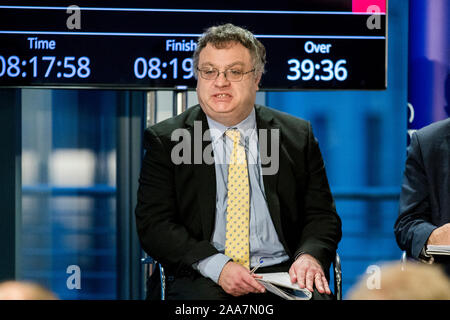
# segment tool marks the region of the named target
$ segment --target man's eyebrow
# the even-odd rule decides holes
[[[225,66],[225,69],[229,69],[230,68],[237,65],[242,66],[246,65],[244,64],[246,63],[239,61],[235,61],[237,62],[234,62]],[[214,68],[219,69],[217,66],[212,63],[208,62],[206,62],[201,64],[201,67],[210,67]]]

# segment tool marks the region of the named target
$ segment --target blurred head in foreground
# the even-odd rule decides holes
[[[375,276],[374,274],[366,276],[359,281],[350,291],[347,297],[350,300],[450,300],[450,280],[439,266],[420,263],[414,263],[410,262],[405,264],[402,271],[402,263],[392,263],[384,265],[380,269],[380,280],[378,288],[374,288],[371,284],[371,278]]]
[[[11,281],[6,281],[0,284],[0,300],[57,300],[57,298],[54,294],[43,287],[37,284],[27,282]]]

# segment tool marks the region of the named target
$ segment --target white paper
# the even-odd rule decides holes
[[[286,272],[280,272],[276,273],[269,273],[257,274],[263,278],[261,279],[257,279],[260,283],[264,285],[267,290],[285,299],[290,300],[308,300],[312,298],[312,294],[309,290],[305,289],[301,289],[297,283],[292,283],[289,274]],[[283,290],[283,288],[290,289],[298,291],[296,296],[288,292]]]
[[[450,245],[428,245],[427,248],[426,252],[427,254],[444,255],[450,255]]]

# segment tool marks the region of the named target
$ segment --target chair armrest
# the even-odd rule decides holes
[[[336,253],[335,259],[333,264],[334,276],[334,284],[336,299],[338,300],[342,300],[342,279],[341,262],[340,258],[337,252]]]

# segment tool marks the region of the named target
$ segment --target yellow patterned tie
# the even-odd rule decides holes
[[[248,268],[250,267],[249,238],[249,183],[246,156],[244,147],[240,143],[240,132],[236,129],[231,129],[226,131],[226,135],[233,141],[233,147],[228,170],[228,195],[227,208],[226,231],[225,254],[230,257],[236,262]]]

